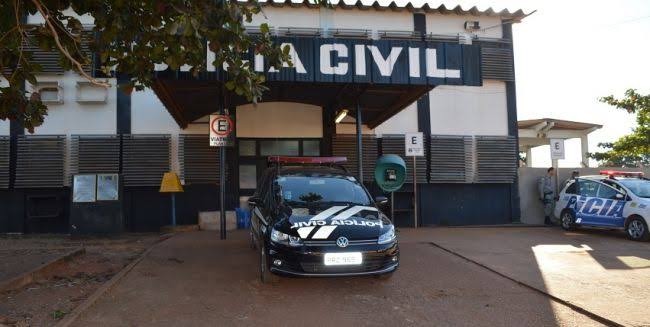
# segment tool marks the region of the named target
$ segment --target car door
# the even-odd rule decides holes
[[[597,206],[604,201],[597,199],[599,184],[597,181],[581,179],[578,182],[578,196],[577,196],[574,204],[574,208],[576,219],[576,223],[584,225],[598,225],[598,216],[599,212],[593,205]]]
[[[598,221],[604,226],[619,227],[624,227],[623,209],[626,204],[627,196],[623,193],[607,183],[600,183],[597,196],[604,201],[599,213]]]
[[[578,182],[579,190],[579,196],[575,205],[576,219],[576,223],[587,225],[603,227],[617,227],[622,216],[622,209],[625,203],[624,198],[619,192],[610,186],[598,181],[588,180],[583,179]]]

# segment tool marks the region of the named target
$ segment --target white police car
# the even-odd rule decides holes
[[[643,173],[614,171],[601,171],[599,176],[585,176],[569,181],[560,194],[556,205],[554,215],[560,219],[562,228],[568,230],[581,226],[594,227],[612,228],[625,230],[629,239],[640,241],[650,241],[650,232],[648,228],[650,220],[650,180],[643,177]]]

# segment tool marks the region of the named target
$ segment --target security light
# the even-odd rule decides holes
[[[348,110],[346,109],[341,109],[343,110],[339,111],[335,118],[335,123],[339,123],[345,118],[348,113]]]

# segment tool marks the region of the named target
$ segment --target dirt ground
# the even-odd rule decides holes
[[[66,236],[49,236],[27,237],[12,236],[0,238],[1,277],[0,281],[15,277],[76,248],[82,247],[86,249],[85,253],[57,266],[37,281],[19,290],[0,294],[0,325],[19,326],[51,326],[70,312],[104,283],[148,248],[160,239],[160,235],[146,234],[144,235],[125,235],[118,238],[97,238],[71,239]]]
[[[334,278],[282,278],[274,285],[261,284],[258,277],[256,252],[250,249],[246,231],[231,232],[226,241],[221,241],[216,232],[201,232],[179,233],[159,244],[117,284],[74,322],[74,326],[346,326],[601,326],[597,322],[538,293],[442,250],[430,244],[432,229],[422,229],[421,234],[405,233],[400,234],[401,266],[389,281],[368,277]]]

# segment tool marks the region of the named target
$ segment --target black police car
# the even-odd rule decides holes
[[[399,250],[394,225],[377,207],[387,203],[387,198],[382,196],[374,200],[362,184],[342,167],[336,167],[346,158],[334,157],[317,158],[305,157],[269,157],[270,166],[261,178],[256,193],[248,200],[251,207],[251,243],[258,250],[261,281],[266,282],[274,280],[276,274],[314,277],[375,275],[387,279],[399,266]]]

